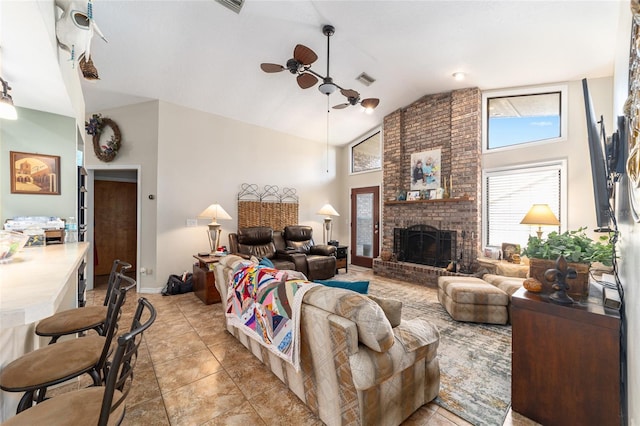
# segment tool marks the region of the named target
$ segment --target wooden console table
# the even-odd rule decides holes
[[[551,303],[546,295],[534,294],[522,288],[512,295],[512,409],[544,425],[621,425],[620,370],[620,317],[617,311],[605,310],[601,304],[591,303],[563,306]]]
[[[218,262],[220,258],[216,256],[206,255],[208,256],[193,255],[199,261],[193,265],[193,291],[206,305],[221,302],[221,297],[215,286],[215,278],[213,269],[214,264]]]

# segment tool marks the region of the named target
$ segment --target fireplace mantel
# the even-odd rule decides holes
[[[384,204],[387,205],[395,205],[412,204],[433,203],[452,202],[456,202],[475,201],[475,197],[462,196],[464,197],[449,198],[421,200],[401,201],[385,201]]]

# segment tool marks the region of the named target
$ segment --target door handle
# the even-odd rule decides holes
[[[379,223],[376,223],[374,226],[374,234],[378,234],[379,230]]]

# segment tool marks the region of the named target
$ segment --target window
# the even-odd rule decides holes
[[[367,137],[363,140],[351,146],[351,173],[356,173],[380,170],[382,166],[381,141],[381,133],[379,130]]]
[[[549,86],[544,87],[494,92],[487,92],[483,94],[483,116],[484,120],[483,147],[484,151],[500,149],[535,142],[554,142],[565,139],[567,121],[566,116],[566,105],[567,99],[566,86]]]
[[[530,235],[535,235],[538,226],[521,225],[520,222],[533,204],[548,204],[558,219],[563,223],[562,215],[565,211],[564,193],[566,186],[565,179],[566,160],[548,163],[527,165],[518,168],[498,169],[485,171],[483,176],[484,188],[483,224],[484,234],[483,242],[485,246],[500,246],[504,242],[520,244],[524,248]],[[559,227],[543,227],[544,234],[553,231],[560,231]]]

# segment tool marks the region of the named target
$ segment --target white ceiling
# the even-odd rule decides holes
[[[311,69],[326,75],[326,39],[321,30],[324,23],[334,25],[337,31],[331,38],[330,74],[338,85],[359,91],[362,98],[380,98],[380,104],[372,115],[363,114],[358,106],[330,112],[329,117],[329,142],[338,145],[348,143],[381,123],[384,116],[428,94],[468,87],[478,87],[483,90],[599,77],[612,75],[620,2],[615,0],[585,1],[425,1],[281,1],[247,0],[239,16],[213,0],[183,1],[93,0],[94,17],[109,43],[95,36],[92,45],[92,57],[102,80],[83,83],[87,114],[154,98],[321,142],[327,139],[327,98],[314,87],[304,90],[298,88],[294,76],[286,71],[274,74],[263,73],[258,65],[263,62],[285,64],[297,43],[313,49],[319,58]],[[15,71],[12,95],[17,106],[34,107],[24,100],[33,98],[22,91],[34,86]],[[3,28],[3,69],[21,66],[4,54],[8,29]],[[368,88],[354,79],[363,71],[377,81]],[[329,97],[330,106],[343,103],[346,99],[338,91]],[[456,81],[451,75],[461,70],[467,74],[465,81]],[[3,25],[8,18],[3,11]]]

